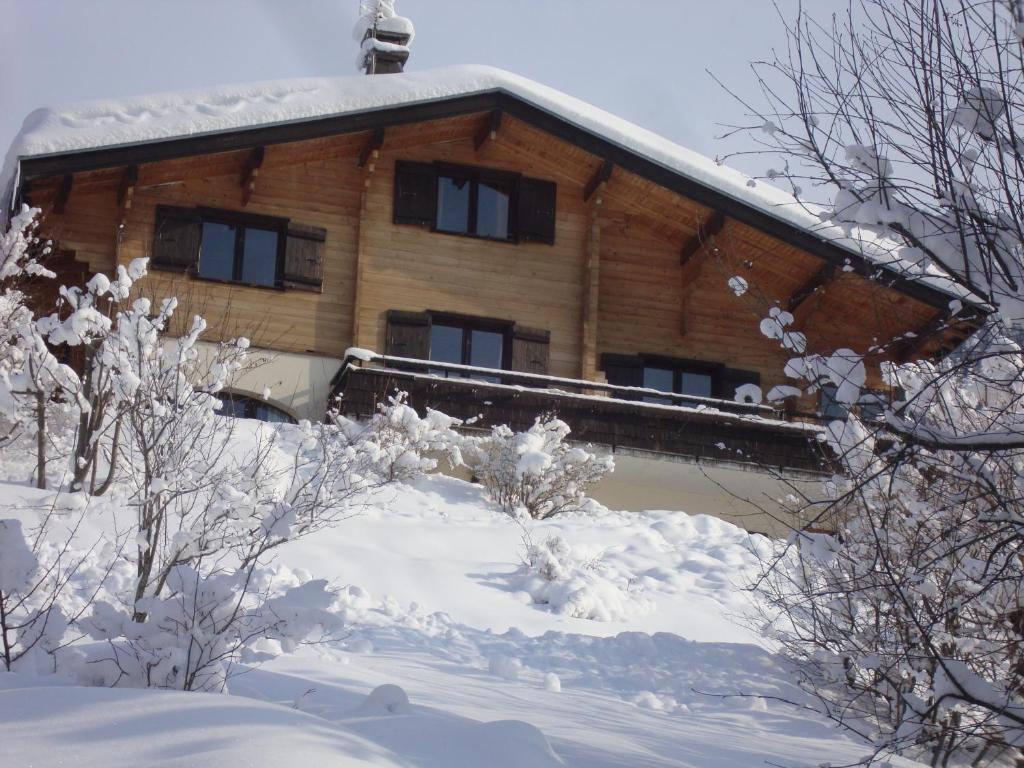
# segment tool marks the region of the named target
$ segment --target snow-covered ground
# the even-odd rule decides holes
[[[0,766],[160,766],[276,767],[285,765],[477,767],[616,766],[812,766],[853,761],[867,752],[818,717],[767,697],[802,699],[784,665],[743,621],[750,607],[743,588],[762,540],[719,520],[676,512],[624,513],[597,511],[521,526],[489,505],[478,486],[437,475],[377,496],[359,514],[327,532],[286,545],[278,555],[282,571],[301,570],[333,582],[347,630],[341,639],[300,649],[231,679],[231,695],[62,687],[43,680],[0,673]],[[553,585],[526,571],[527,544],[542,545],[557,538],[549,547],[572,565],[570,577]],[[0,517],[29,515],[46,494],[13,485],[0,486]],[[564,612],[534,601],[544,596]],[[574,617],[572,613],[610,618],[604,621]]]

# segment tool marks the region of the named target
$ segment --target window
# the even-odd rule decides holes
[[[555,232],[555,207],[556,185],[551,182],[528,178],[504,171],[452,165],[400,162],[395,165],[394,222],[400,224],[421,224],[438,232],[505,241],[531,241],[553,243]]]
[[[890,402],[890,398],[885,392],[872,390],[865,390],[861,394],[856,405],[856,411],[863,423],[870,424],[877,422],[883,417],[884,413]],[[827,384],[820,387],[820,399],[819,412],[822,419],[826,421],[847,420],[849,413],[848,407],[836,399],[837,387],[831,384]]]
[[[489,239],[508,240],[512,234],[510,217],[514,186],[513,179],[489,175],[485,172],[464,172],[457,171],[439,173],[437,180],[437,209],[435,226],[438,231],[453,234],[473,235]]]
[[[760,378],[757,372],[728,368],[718,363],[648,355],[629,355],[604,353],[601,360],[601,367],[605,372],[609,383],[616,386],[642,388],[698,398],[719,398],[727,400],[734,399],[737,387],[747,384],[759,384]],[[678,404],[680,399],[647,394],[621,393],[622,397],[663,404]]]
[[[505,368],[507,327],[499,321],[489,321],[484,319],[440,316],[434,318],[430,326],[429,360],[433,361],[501,370]],[[471,378],[498,383],[498,377],[474,374]],[[433,373],[450,377],[465,377],[461,374],[437,369]]]
[[[499,319],[464,316],[432,311],[418,312],[388,310],[384,352],[387,356],[449,363],[461,365],[467,363],[477,366],[546,375],[548,371],[550,340],[550,332]]]
[[[437,178],[437,207],[435,227],[439,232],[477,236],[490,239],[509,240],[512,233],[510,222],[511,203],[514,192],[513,177],[495,172],[465,169],[439,171]]]
[[[665,367],[661,365],[645,365],[643,369],[643,387],[650,389],[655,389],[660,391],[702,397],[712,397],[713,380],[712,373],[692,370],[681,366]],[[670,404],[675,401],[671,398],[659,398],[655,396],[644,396],[643,401]]]
[[[285,219],[210,208],[185,208],[159,205],[156,211],[152,265],[156,269],[185,272],[213,280],[276,288],[290,288],[320,292],[323,281],[323,262],[327,233],[325,229],[291,222]]]
[[[227,212],[201,211],[200,216],[202,221],[198,265],[198,276],[210,279],[273,287],[281,283],[280,275],[284,256],[284,232],[283,223],[261,218],[249,218]]]
[[[218,396],[222,404],[221,415],[236,418],[245,418],[274,423],[295,423],[294,419],[285,411],[262,400],[249,396],[233,393],[223,393]]]

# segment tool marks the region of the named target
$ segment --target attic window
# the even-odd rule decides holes
[[[478,236],[491,239],[506,240],[510,239],[512,232],[510,217],[515,186],[513,178],[490,176],[486,172],[470,173],[451,172],[438,174],[437,208],[435,228],[440,232]]]
[[[556,187],[554,183],[503,171],[445,164],[398,162],[395,170],[394,221],[398,224],[418,224],[439,232],[509,242],[533,241],[553,244],[555,235],[555,209]]]

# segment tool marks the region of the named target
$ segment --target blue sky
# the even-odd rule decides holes
[[[772,47],[785,45],[784,28],[774,4],[768,0],[398,0],[398,11],[412,19],[418,31],[408,69],[467,63],[493,64],[538,80],[618,114],[709,156],[743,147],[741,143],[716,141],[720,123],[744,122],[743,110],[705,72],[710,70],[740,93],[756,96],[749,60],[769,57]],[[5,152],[27,112],[44,105],[266,79],[354,74],[357,47],[351,35],[359,0],[0,0],[0,144]],[[843,6],[841,0],[804,0],[804,9],[823,17]],[[734,162],[748,172],[762,172],[767,162],[757,159]],[[794,13],[797,0],[778,0],[779,10],[788,17]]]

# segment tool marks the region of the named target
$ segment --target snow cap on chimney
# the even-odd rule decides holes
[[[359,18],[354,29],[354,36],[361,46],[356,66],[367,74],[385,74],[402,72],[410,53],[409,48],[416,32],[412,23],[408,18],[397,15],[395,8],[395,0],[361,0]]]

